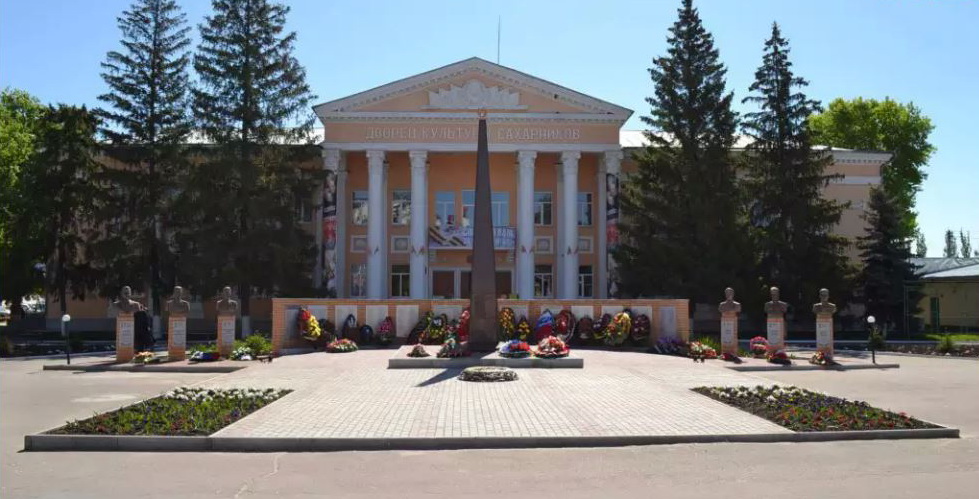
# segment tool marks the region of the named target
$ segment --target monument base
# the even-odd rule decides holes
[[[436,345],[426,346],[426,350],[432,355],[428,357],[408,357],[407,354],[413,349],[411,344],[398,349],[388,361],[388,369],[462,369],[473,366],[500,366],[514,368],[568,368],[579,369],[583,368],[584,359],[576,356],[572,353],[565,357],[553,359],[547,359],[530,356],[523,358],[509,358],[500,356],[498,352],[474,352],[470,355],[465,357],[445,358],[437,358],[435,354],[440,347]]]

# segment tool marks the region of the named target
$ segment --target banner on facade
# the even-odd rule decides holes
[[[473,231],[472,227],[431,227],[429,230],[429,249],[472,249],[473,235]],[[494,239],[494,248],[497,250],[507,250],[514,249],[515,245],[515,231],[513,227],[493,227]]]
[[[607,282],[607,290],[609,298],[613,298],[618,296],[618,282],[616,264],[613,254],[619,243],[619,231],[618,227],[619,213],[619,177],[615,174],[606,174],[606,232],[607,250],[606,254]]]
[[[328,296],[337,296],[337,236],[336,173],[327,169],[324,184],[322,202],[322,261],[323,277],[322,281]]]

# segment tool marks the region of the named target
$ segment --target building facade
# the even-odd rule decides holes
[[[340,298],[468,298],[470,286],[470,252],[476,155],[477,110],[487,110],[498,293],[516,298],[606,298],[615,295],[615,267],[608,250],[618,242],[619,188],[637,168],[631,153],[646,145],[642,131],[621,130],[633,111],[506,67],[475,57],[313,107],[322,124],[322,163],[307,165],[328,172],[321,193],[301,204],[300,223],[315,236],[320,252],[313,273],[314,283]],[[835,232],[853,240],[865,232],[863,216],[871,187],[879,183],[881,167],[891,157],[886,153],[834,150],[830,172],[843,176],[825,188],[825,196],[850,204]],[[68,303],[76,328],[111,329],[112,310],[107,300],[92,298]],[[211,327],[214,311],[212,296],[191,302],[191,327]],[[271,318],[271,300],[255,296],[251,304],[252,316],[258,325]],[[48,306],[48,327],[57,328],[58,306]],[[857,258],[856,248],[849,249],[850,257]]]

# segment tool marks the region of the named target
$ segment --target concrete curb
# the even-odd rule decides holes
[[[953,356],[920,354],[900,352],[884,351],[878,351],[878,355],[898,356],[918,358],[939,359],[944,360],[949,359],[975,361],[979,361],[979,357]]]
[[[883,363],[879,364],[865,364],[849,365],[821,366],[809,364],[802,364],[798,365],[794,364],[785,366],[777,365],[766,365],[762,366],[758,365],[747,366],[741,365],[733,365],[723,366],[729,369],[742,372],[774,372],[797,371],[842,371],[872,369],[892,369],[901,367],[896,363]]]
[[[443,438],[269,438],[235,437],[67,435],[38,434],[25,436],[24,451],[153,452],[319,452],[385,450],[429,450],[604,447],[707,443],[750,443],[817,442],[859,440],[959,438],[959,430],[951,428],[934,428],[913,430],[885,430],[834,432],[796,432],[753,434],[703,435],[566,436],[558,437],[465,437]]]
[[[166,373],[228,373],[247,368],[247,365],[210,365],[206,363],[177,366],[168,366],[164,364],[113,364],[91,365],[69,365],[59,364],[43,366],[43,370],[50,371],[108,372],[143,372]]]

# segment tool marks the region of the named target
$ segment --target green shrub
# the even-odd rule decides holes
[[[938,341],[936,348],[938,352],[943,354],[952,352],[956,350],[956,345],[954,340],[951,335],[946,334],[941,337]]]
[[[84,340],[78,337],[72,336],[69,340],[69,347],[71,352],[74,353],[82,352],[84,348]]]
[[[880,328],[875,325],[871,329],[868,339],[867,348],[873,351],[881,350],[885,349],[886,345],[885,338],[883,333]]]
[[[211,343],[209,344],[200,344],[191,346],[189,350],[189,354],[192,354],[196,352],[209,353],[217,353],[218,349],[216,344]]]
[[[258,333],[247,336],[243,341],[245,345],[251,350],[254,355],[269,355],[272,351],[272,344],[270,340],[263,335]]]
[[[716,352],[721,353],[721,345],[719,339],[713,336],[703,335],[693,340],[699,342],[704,345],[713,348]]]

